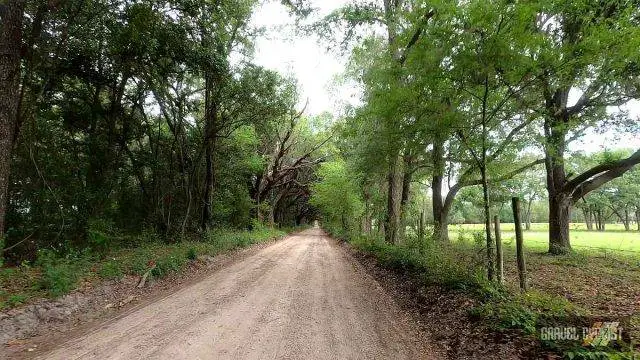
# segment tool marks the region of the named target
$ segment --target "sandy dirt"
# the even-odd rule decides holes
[[[43,359],[245,359],[426,359],[441,358],[436,350],[427,347],[428,342],[409,316],[401,311],[375,280],[335,242],[318,229],[310,229],[276,243],[251,256],[219,270],[199,282],[96,328],[39,357]]]

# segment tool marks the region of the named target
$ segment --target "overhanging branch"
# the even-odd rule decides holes
[[[569,194],[573,203],[577,202],[579,199],[608,182],[622,175],[636,165],[640,163],[640,149],[627,158],[612,162],[598,165],[584,172],[565,184],[562,191]]]

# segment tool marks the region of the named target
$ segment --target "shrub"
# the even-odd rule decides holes
[[[186,255],[187,259],[192,260],[192,261],[197,259],[197,252],[195,248],[194,247],[190,247],[188,250]]]
[[[519,303],[512,301],[504,302],[488,302],[473,308],[469,311],[471,316],[484,319],[495,328],[500,330],[509,329],[521,329],[530,334],[535,333],[538,316],[536,313]]]
[[[108,249],[112,247],[114,240],[114,223],[106,219],[91,219],[88,221],[87,236],[87,240],[91,249],[103,255]]]
[[[586,312],[575,305],[565,298],[533,290],[531,290],[526,293],[517,296],[517,301],[521,302],[533,310],[540,313],[542,318],[554,320],[562,320],[564,319],[585,316]]]
[[[178,272],[185,263],[185,259],[172,254],[161,258],[157,262],[155,267],[151,272],[153,276],[159,278],[163,277],[167,275],[171,272]]]
[[[124,273],[122,268],[121,263],[113,259],[102,264],[102,265],[98,273],[100,277],[108,279],[119,279],[123,277]]]
[[[36,262],[36,265],[42,267],[42,275],[39,284],[39,288],[46,290],[50,296],[57,297],[67,293],[74,288],[78,277],[78,270],[66,259],[59,258],[53,250],[39,250]]]
[[[47,290],[50,296],[57,297],[66,294],[74,288],[77,280],[77,274],[71,265],[63,262],[55,264],[51,263],[44,265],[43,270],[41,284],[41,288]]]
[[[14,294],[16,295],[11,295],[5,302],[6,306],[10,307],[14,307],[18,305],[22,304],[27,300],[27,296],[22,294]]]
[[[537,327],[551,326],[555,323],[566,323],[569,318],[575,319],[586,314],[585,312],[574,305],[564,298],[536,291],[530,291],[524,294],[510,295],[503,289],[497,287],[492,295],[485,290],[485,303],[470,310],[470,314],[488,321],[498,329],[521,329],[530,334],[534,334]]]
[[[482,263],[475,259],[475,252],[467,245],[461,245],[457,246],[441,244],[428,241],[421,245],[410,243],[399,245],[388,244],[382,238],[361,235],[350,237],[350,242],[357,248],[374,255],[383,266],[394,269],[418,272],[426,283],[442,285],[455,288],[476,288],[480,286],[481,279],[478,275],[479,267]]]
[[[151,227],[145,227],[137,238],[137,244],[135,245],[146,245],[159,242],[160,241],[160,237],[155,230]]]
[[[149,261],[153,258],[149,249],[145,248],[139,248],[135,249],[133,253],[127,262],[126,271],[128,273],[133,273],[139,275],[144,274],[148,269],[148,265]]]

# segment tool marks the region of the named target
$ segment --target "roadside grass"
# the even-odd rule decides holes
[[[145,234],[146,239],[140,239],[140,246],[133,246],[97,252],[87,251],[61,256],[52,251],[41,251],[34,263],[24,263],[19,266],[0,268],[0,310],[5,310],[26,303],[37,298],[57,298],[85,284],[105,279],[119,279],[127,275],[141,275],[150,270],[153,277],[160,278],[179,271],[200,256],[213,256],[236,249],[284,236],[293,229],[282,230],[260,227],[253,231],[217,230],[207,233],[201,241],[190,240],[171,244],[162,243],[158,238],[148,239],[149,234]]]
[[[619,321],[625,329],[625,338],[602,348],[584,348],[580,342],[541,342],[545,348],[572,359],[631,359],[637,352],[629,351],[629,341],[640,339],[640,253],[615,251],[610,249],[619,245],[621,235],[629,242],[627,248],[634,249],[640,247],[640,235],[622,231],[588,232],[577,227],[572,230],[572,244],[589,244],[589,248],[575,247],[572,254],[561,256],[547,255],[545,224],[538,224],[525,234],[525,254],[527,265],[527,279],[530,290],[524,294],[519,291],[514,242],[512,238],[513,224],[503,224],[505,286],[489,283],[485,277],[482,225],[462,226],[450,232],[452,243],[444,245],[434,243],[429,239],[421,244],[410,237],[399,245],[386,244],[383,239],[370,236],[342,234],[342,238],[347,239],[358,249],[372,254],[381,265],[396,271],[408,271],[418,276],[427,285],[436,285],[464,292],[476,300],[476,305],[468,309],[469,315],[496,331],[522,331],[526,335],[540,340],[540,328],[552,326],[574,326],[579,329],[591,326],[598,321]],[[544,244],[531,240],[542,235],[530,236],[537,233],[544,234]]]

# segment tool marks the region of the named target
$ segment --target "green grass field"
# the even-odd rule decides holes
[[[570,234],[572,247],[576,250],[611,250],[627,252],[637,252],[640,257],[640,234],[635,226],[631,231],[625,231],[622,224],[606,224],[606,232],[591,231],[587,231],[585,224],[577,224],[571,224],[571,230]],[[545,251],[548,249],[548,224],[544,223],[532,224],[531,230],[524,231],[524,244],[529,250],[538,251],[536,250]],[[473,239],[472,232],[483,231],[485,225],[481,224],[464,224],[462,225],[450,225],[450,239],[455,240],[462,238],[467,239]],[[514,223],[503,223],[501,227],[503,243],[510,247],[514,242]],[[630,256],[635,254],[629,253]]]

